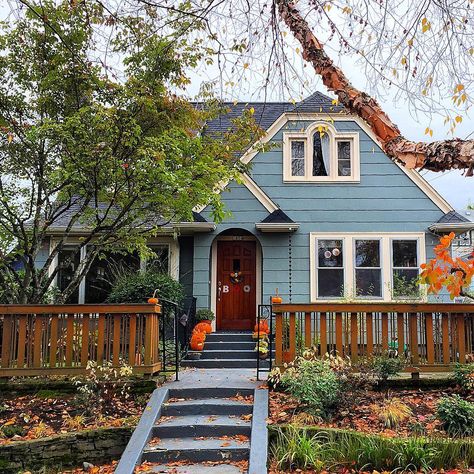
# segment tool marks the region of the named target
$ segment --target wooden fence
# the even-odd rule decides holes
[[[0,305],[0,351],[1,357],[0,376],[43,375],[70,375],[85,372],[88,361],[96,361],[99,365],[108,362],[117,367],[123,364],[131,365],[136,373],[152,374],[160,369],[159,350],[159,325],[158,316],[161,312],[161,307],[157,305],[107,305]]]
[[[423,371],[447,371],[455,362],[464,363],[473,357],[474,347],[474,305],[466,304],[391,304],[387,303],[353,304],[336,303],[332,304],[283,304],[273,305],[272,310],[275,315],[275,365],[279,366],[292,360],[306,348],[315,347],[320,355],[332,353],[350,357],[354,362],[361,357],[381,354],[390,350],[408,358],[411,368],[415,367]]]

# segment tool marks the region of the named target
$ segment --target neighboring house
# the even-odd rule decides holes
[[[398,165],[383,153],[369,127],[359,118],[332,104],[331,99],[318,92],[296,105],[284,103],[249,103],[227,104],[231,112],[207,124],[207,132],[218,133],[231,127],[230,117],[241,115],[243,108],[253,108],[255,118],[267,132],[262,141],[270,145],[265,151],[245,153],[241,160],[251,164],[251,172],[243,177],[243,183],[228,182],[221,196],[232,216],[216,225],[208,208],[196,209],[195,222],[177,224],[164,229],[164,234],[149,243],[157,249],[157,257],[170,273],[185,284],[187,293],[196,297],[198,307],[209,307],[217,313],[217,329],[250,329],[254,323],[257,305],[267,303],[277,289],[284,301],[299,302],[331,301],[344,298],[388,301],[415,296],[414,284],[420,264],[431,257],[439,235],[453,228],[463,232],[474,228],[443,199],[417,172]],[[93,288],[99,274],[105,272],[105,262],[98,261],[75,296],[80,303],[103,299]],[[135,268],[144,268],[145,262],[134,261]]]

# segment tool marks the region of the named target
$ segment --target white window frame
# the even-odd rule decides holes
[[[382,300],[384,293],[384,269],[383,246],[383,238],[379,236],[373,236],[372,238],[366,237],[357,237],[352,238],[352,242],[353,252],[352,256],[353,274],[353,280],[354,292],[355,298],[360,299],[369,300]],[[356,293],[357,288],[356,281],[356,269],[376,269],[380,270],[381,276],[381,296],[357,296]],[[363,240],[379,241],[379,267],[357,267],[355,259],[356,259],[356,241]]]
[[[416,267],[394,267],[393,246],[393,242],[401,240],[409,241],[413,241],[417,239],[409,238],[392,237],[390,240],[390,264],[391,284],[392,292],[394,287],[393,278],[394,270],[397,269],[414,270]],[[420,263],[420,246],[418,242],[417,248],[417,252],[418,274],[421,272],[419,268],[421,263],[427,263],[424,261]],[[398,299],[415,299],[413,298],[402,295]],[[420,289],[421,292],[421,286]]]
[[[317,121],[312,124],[304,131],[291,131],[283,132],[283,182],[290,182],[332,183],[336,182],[360,182],[360,157],[359,136],[359,132],[338,132],[331,123],[324,121]],[[324,133],[329,136],[330,144],[330,168],[328,176],[312,176],[313,164],[313,138],[315,133],[317,133],[320,127],[323,127]],[[292,170],[291,141],[305,141],[305,176],[292,176]],[[338,176],[338,160],[337,141],[350,141],[351,145],[351,174],[348,176]]]
[[[319,269],[331,269],[331,267],[319,267],[318,248],[318,241],[322,240],[326,241],[335,240],[342,240],[342,246],[341,246],[343,254],[342,263],[342,267],[332,267],[336,269],[343,269],[343,283],[344,291],[346,290],[347,272],[347,261],[345,249],[345,240],[337,237],[317,237],[315,243],[315,247],[314,252],[316,275],[319,275]],[[326,300],[331,301],[338,300],[342,297],[335,296],[333,297],[326,297]],[[317,294],[318,289],[317,282],[317,276],[316,279],[316,286],[315,290]]]
[[[325,302],[334,302],[334,300],[371,301],[383,301],[387,302],[394,301],[392,297],[392,240],[417,240],[418,244],[418,268],[421,264],[426,262],[426,252],[425,233],[421,232],[397,233],[384,232],[372,233],[363,232],[347,233],[312,232],[309,234],[310,242],[310,298],[312,303]],[[318,240],[343,240],[342,244],[344,259],[344,285],[345,293],[344,297],[338,298],[319,298],[317,293],[318,263],[317,258]],[[364,296],[358,297],[355,296],[355,240],[380,240],[381,261],[382,273],[382,297],[368,297]],[[426,291],[420,286],[420,297],[415,300],[421,302],[428,300],[427,299]],[[403,298],[397,298],[398,301]]]

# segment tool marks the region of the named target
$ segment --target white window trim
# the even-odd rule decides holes
[[[376,269],[380,270],[381,274],[381,290],[382,296],[370,296],[356,297],[358,301],[361,299],[374,300],[378,301],[383,299],[384,293],[384,274],[383,239],[380,235],[374,236],[371,238],[365,237],[361,237],[357,236],[351,239],[352,243],[352,249],[353,253],[352,256],[353,276],[352,276],[354,284],[354,295],[356,290],[356,269]],[[379,256],[380,258],[379,267],[357,267],[355,262],[356,252],[356,240],[368,240],[379,241]]]
[[[312,232],[309,234],[310,240],[310,298],[312,303],[329,302],[333,302],[339,300],[366,301],[383,301],[388,302],[393,301],[391,287],[392,289],[392,240],[418,240],[418,266],[426,262],[426,252],[425,233],[392,233],[388,232],[366,233],[346,233]],[[317,280],[318,276],[317,267],[317,239],[326,240],[330,239],[339,240],[343,240],[344,276],[345,296],[342,298],[318,298],[317,293]],[[382,290],[382,298],[374,297],[355,297],[355,239],[359,240],[363,239],[372,240],[381,239]],[[426,301],[427,297],[426,293],[421,287],[420,298],[415,301]]]
[[[360,182],[360,158],[359,133],[355,132],[338,132],[331,123],[324,121],[317,121],[309,126],[304,132],[299,132],[293,131],[283,132],[283,182],[335,183],[333,182]],[[327,176],[312,176],[313,162],[313,138],[314,134],[322,125],[330,140],[330,174]],[[291,150],[291,141],[305,141],[305,176],[293,176],[291,172],[292,161]],[[351,176],[338,176],[338,164],[337,141],[351,141]]]

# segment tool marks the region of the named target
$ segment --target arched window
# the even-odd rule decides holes
[[[328,122],[316,122],[307,127],[304,131],[283,133],[284,149],[284,181],[310,182],[358,181],[360,173],[359,168],[358,132],[338,132],[334,126]]]

